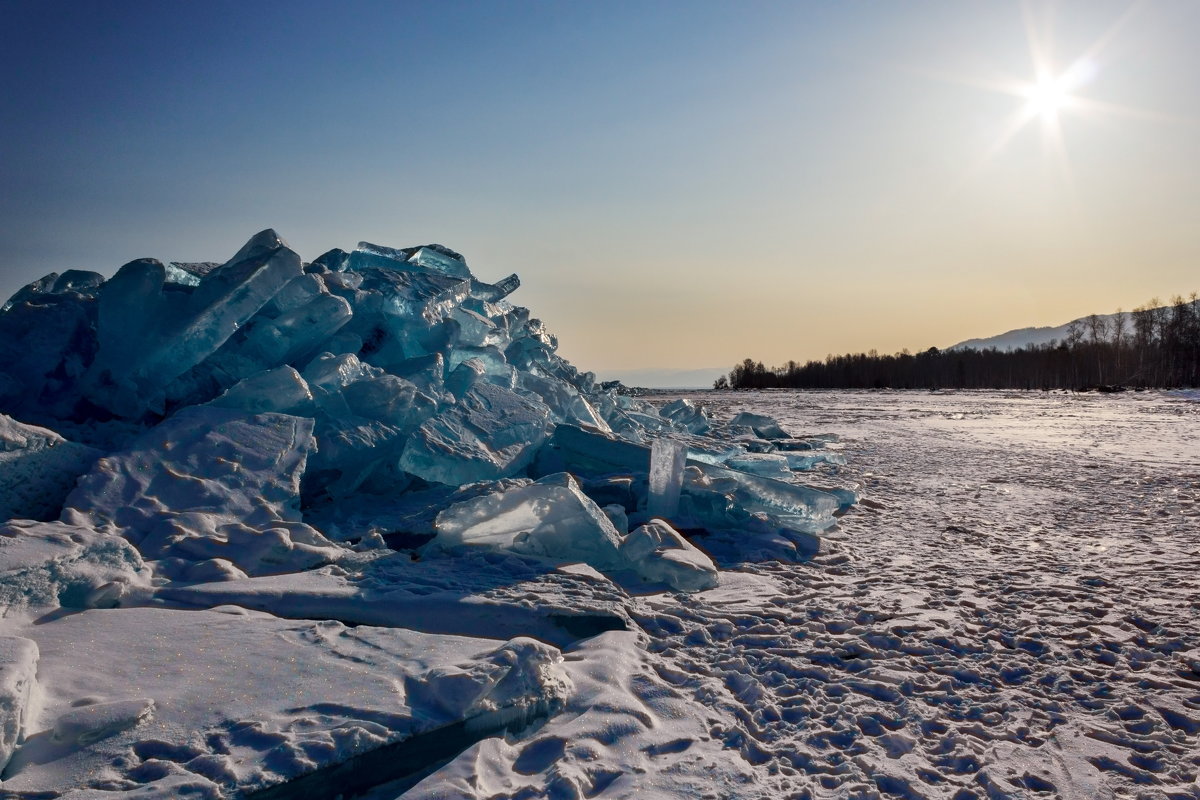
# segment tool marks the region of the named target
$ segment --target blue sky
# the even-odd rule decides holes
[[[729,365],[748,355],[772,363],[852,350],[922,348],[1026,325],[1050,324],[1200,287],[1195,211],[1200,205],[1199,4],[1187,0],[1129,3],[906,3],[506,2],[502,3],[12,2],[0,1],[0,149],[0,295],[52,270],[81,266],[109,274],[132,257],[222,261],[262,227],[275,227],[305,258],[364,239],[394,246],[438,241],[461,251],[485,280],[518,271],[525,284],[516,297],[558,333],[565,356],[590,369]],[[1005,127],[1028,99],[982,87],[1034,80],[1028,31],[1034,30],[1059,74],[1100,39],[1108,42],[1089,58],[1088,82],[1071,90],[1093,104],[1056,111],[1061,146],[1048,145],[1045,119],[1034,117],[999,148]]]

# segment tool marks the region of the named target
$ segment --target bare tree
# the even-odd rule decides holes
[[[1157,385],[1153,375],[1148,375],[1147,371],[1152,368],[1153,364],[1147,364],[1147,358],[1151,353],[1151,349],[1155,339],[1155,319],[1153,309],[1157,302],[1157,298],[1147,303],[1134,309],[1133,314],[1134,341],[1138,359],[1138,378],[1144,384]]]
[[[733,388],[785,387],[804,388],[857,388],[890,387],[901,389],[952,387],[984,389],[1012,388],[1023,389],[1077,388],[1119,379],[1143,387],[1200,386],[1200,295],[1194,293],[1189,297],[1175,296],[1165,308],[1157,298],[1127,313],[1120,309],[1110,317],[1089,316],[1068,324],[1063,341],[1029,346],[1010,351],[995,348],[942,351],[933,346],[915,353],[906,349],[889,356],[875,352],[834,355],[800,364],[794,360],[770,369],[750,358],[737,365],[724,383]],[[1096,373],[1090,372],[1095,357]]]
[[[1087,316],[1085,324],[1096,359],[1097,369],[1097,383],[1104,384],[1104,374],[1102,358],[1102,345],[1107,339],[1107,320],[1095,314]]]
[[[1074,320],[1068,324],[1066,332],[1066,343],[1071,356],[1072,382],[1076,387],[1079,385],[1077,355],[1084,336],[1084,326],[1080,320]]]
[[[1076,349],[1082,341],[1084,336],[1084,327],[1080,320],[1075,320],[1068,324],[1066,332],[1066,342],[1069,348]]]
[[[1112,341],[1115,350],[1115,354],[1117,374],[1121,375],[1121,358],[1125,345],[1128,327],[1128,319],[1126,314],[1122,308],[1118,308],[1113,316],[1111,323]]]

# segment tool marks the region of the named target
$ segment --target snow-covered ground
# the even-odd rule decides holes
[[[378,547],[314,570],[286,562],[287,574],[148,583],[146,567],[125,541],[82,525],[110,495],[85,481],[67,503],[71,521],[11,523],[3,530],[5,617],[0,622],[0,755],[12,755],[0,792],[13,798],[232,797],[502,798],[663,797],[1194,799],[1200,797],[1200,407],[1193,393],[1086,395],[1011,393],[771,392],[691,394],[720,423],[743,413],[767,415],[820,450],[786,452],[795,463],[822,452],[801,479],[821,486],[861,486],[863,499],[823,533],[815,557],[788,538],[691,535],[719,567],[718,587],[682,595],[629,571],[550,563],[517,552],[397,553]],[[743,469],[782,469],[779,454],[736,456]],[[276,503],[257,510],[272,520],[286,513],[288,486],[278,483]],[[172,481],[185,480],[186,452],[171,445]],[[99,476],[116,474],[132,456],[109,456]],[[246,467],[238,481],[266,486]]]
[[[603,685],[521,741],[488,740],[474,746],[406,794],[405,798],[581,796],[891,798],[1197,798],[1200,766],[1200,405],[1181,394],[1070,395],[1030,393],[772,392],[694,394],[720,419],[744,410],[774,415],[795,434],[838,432],[849,466],[835,467],[839,482],[862,481],[865,499],[826,536],[822,553],[807,563],[723,562],[722,587],[686,597],[662,593],[630,602],[648,652],[628,656]],[[575,649],[585,653],[603,646],[593,639]]]

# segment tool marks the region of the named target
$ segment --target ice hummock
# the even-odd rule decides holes
[[[15,518],[49,520],[57,518],[65,500],[79,476],[85,473],[103,453],[97,449],[71,441],[48,429],[20,423],[0,413],[0,521]]]
[[[0,658],[0,754],[13,753],[4,788],[26,793],[139,791],[164,797],[190,790],[226,798],[291,781],[294,795],[369,788],[403,742],[438,727],[441,746],[470,744],[455,731],[502,732],[554,712],[572,690],[552,645],[564,646],[635,626],[627,579],[660,598],[724,585],[705,546],[719,541],[722,554],[783,537],[808,555],[853,493],[805,486],[794,470],[837,463],[820,441],[793,439],[772,418],[753,414],[721,422],[688,398],[657,405],[576,368],[558,354],[558,341],[540,320],[510,301],[520,278],[479,279],[461,254],[440,245],[395,248],[365,243],[305,262],[275,232],[266,229],[221,264],[132,260],[110,278],[72,269],[25,286],[0,311],[0,413],[0,467],[8,516],[33,517],[0,525],[0,632],[39,649],[36,687],[48,704],[31,720],[29,695]],[[218,674],[245,685],[248,704],[214,699],[205,681]],[[71,648],[85,633],[103,640],[89,660]],[[16,674],[34,662],[25,650],[9,659]],[[358,692],[369,700],[361,709],[342,702]],[[336,673],[336,692],[313,676]],[[179,671],[171,657],[203,668]],[[597,668],[585,658],[575,675]]]
[[[697,529],[729,531],[750,524],[813,534],[828,524],[846,497],[799,485],[792,473],[839,457],[799,451],[812,443],[791,438],[775,420],[749,411],[715,425],[703,408],[684,398],[657,407],[577,369],[557,354],[557,340],[536,317],[507,300],[521,283],[515,274],[490,282],[476,278],[462,255],[439,244],[397,248],[363,242],[353,251],[332,250],[307,264],[271,229],[258,233],[224,264],[132,260],[110,278],[77,270],[48,276],[17,292],[0,315],[0,411],[79,433],[82,444],[51,447],[56,456],[75,450],[76,463],[56,465],[55,481],[81,481],[66,504],[65,524],[115,532],[137,546],[162,580],[209,580],[307,569],[343,558],[345,549],[303,521],[306,512],[335,521],[363,495],[384,497],[481,482],[544,477],[570,469],[579,480],[578,491],[637,525],[655,516]],[[62,499],[47,489],[45,507],[14,506],[9,513],[52,519]],[[99,451],[81,450],[91,441],[112,452],[89,467]],[[540,535],[523,538],[525,548],[551,544]],[[386,532],[356,537],[364,548]],[[25,448],[23,465],[40,450]]]

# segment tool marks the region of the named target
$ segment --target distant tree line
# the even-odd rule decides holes
[[[1171,388],[1200,386],[1200,299],[1194,292],[1189,299],[1177,296],[1165,307],[1156,299],[1130,312],[1118,311],[1111,318],[1094,315],[1071,323],[1063,340],[1011,350],[993,348],[940,350],[936,346],[915,354],[905,350],[893,355],[881,355],[876,352],[827,356],[824,361],[794,362],[772,368],[748,358],[714,383],[716,389],[788,388],[1009,389],[1073,389],[1122,387]]]

